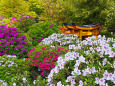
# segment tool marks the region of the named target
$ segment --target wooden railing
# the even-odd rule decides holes
[[[74,23],[71,25],[70,25],[66,23],[64,23],[64,28],[60,28],[61,32],[64,34],[74,34],[78,35],[78,36],[81,40],[83,36],[87,36],[85,37],[89,36],[94,35],[97,37],[97,36],[99,33],[99,27],[100,29],[101,25],[85,25],[81,26]]]

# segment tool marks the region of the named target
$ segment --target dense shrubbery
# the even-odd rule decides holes
[[[86,0],[0,0],[0,58],[0,86],[79,86],[115,86],[115,39],[115,35],[111,35],[107,30],[102,29],[97,39],[94,36],[86,38],[86,40],[80,41],[76,35],[68,34],[65,35],[60,32],[59,28],[63,22],[71,23],[75,22],[81,24],[100,23],[107,27],[114,28],[115,13],[114,0],[92,0],[94,1]],[[37,18],[40,22],[37,22]],[[100,35],[106,35],[102,37]],[[58,22],[51,22],[56,21]]]
[[[0,56],[0,86],[38,86],[36,85],[43,86],[47,86],[47,84],[46,80],[41,78],[41,76],[38,76],[36,80],[33,81],[31,80],[29,68],[31,68],[27,65],[27,61],[23,59],[17,59],[17,58],[16,56],[8,55],[3,55],[5,56]]]
[[[19,17],[6,18],[2,18],[1,22],[0,20],[0,25],[5,25],[10,27],[19,28],[23,31],[26,32],[28,31],[28,28],[27,27],[32,25],[32,24],[36,23],[35,18],[30,16],[27,16],[19,15]]]
[[[45,22],[33,24],[33,25],[29,27],[29,31],[27,32],[29,36],[33,39],[33,43],[31,44],[35,45],[39,44],[37,43],[40,42],[41,37],[45,38],[49,36],[54,33],[60,33],[59,27],[54,23],[48,22],[50,21],[45,21]]]
[[[90,37],[89,37],[78,45],[76,47],[75,45],[73,46],[70,45],[69,47],[70,51],[72,49],[73,52],[69,52],[65,54],[65,57],[61,57],[61,56],[58,58],[57,65],[53,68],[48,76],[48,84],[51,85],[57,85],[68,86],[72,85],[73,86],[77,85],[84,86],[84,85],[93,86],[97,85],[104,86],[111,86],[115,85],[115,62],[114,58],[115,54],[115,40],[111,39],[107,39],[103,36],[104,37],[98,36],[97,40],[94,36]]]
[[[5,26],[0,26],[0,34],[1,32],[0,37],[0,55],[8,54],[11,55],[16,55],[21,58],[28,56],[26,55],[31,47],[31,44],[27,42],[26,41],[25,35],[24,37],[21,33],[22,32],[18,32],[16,28],[9,27]]]
[[[34,48],[29,51],[28,56],[30,58],[27,58],[28,62],[28,65],[34,66],[39,68],[40,70],[41,68],[41,75],[43,76],[47,76],[52,68],[54,68],[57,60],[59,56],[64,54],[69,51],[66,49],[68,48],[62,47],[58,47],[47,45],[38,45],[38,46]]]
[[[29,71],[29,66],[25,64],[27,64],[27,62],[26,61],[19,59],[18,60],[16,56],[7,55],[9,56],[5,55],[4,56],[0,56],[0,80],[5,80],[3,81],[7,82],[8,86],[12,86],[12,83],[15,83],[19,85],[20,84],[22,83],[19,83],[24,81],[22,80],[25,76],[26,78],[30,75],[28,75],[29,73],[28,69]],[[28,74],[25,74],[26,73]]]
[[[111,32],[110,32],[106,29],[105,31],[103,30],[100,31],[100,35],[103,35],[101,36],[105,35],[106,38],[114,38],[115,40],[115,34],[111,34]]]
[[[78,36],[77,35],[69,34],[59,34],[53,33],[52,35],[47,38],[43,39],[40,44],[45,44],[50,45],[50,44],[54,46],[68,46],[70,44],[78,44],[79,42]]]

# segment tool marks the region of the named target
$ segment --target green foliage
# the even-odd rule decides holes
[[[18,16],[20,14],[25,14],[29,12],[29,5],[26,1],[20,0],[1,0],[0,3],[0,15],[6,17]]]
[[[40,0],[28,0],[30,7],[30,11],[32,11],[36,13],[38,15],[40,15],[42,13],[43,9],[42,5],[41,7],[42,3],[41,4]]]
[[[7,56],[8,55],[0,56],[0,79],[3,80],[6,82],[11,85],[11,82],[14,82],[14,81],[18,82],[18,84],[20,84],[20,82],[19,82],[20,80],[18,80],[19,79],[19,77],[22,77],[23,78],[24,76],[27,77],[29,72],[28,72],[29,66],[28,65],[26,65],[27,63],[27,62],[21,59],[17,59],[16,56],[10,56],[11,55]],[[26,76],[25,76],[25,72],[28,72],[26,75]],[[18,81],[16,81],[17,79]],[[23,71],[22,70],[23,70]],[[23,76],[23,77],[22,76]],[[15,79],[16,79],[16,80]],[[22,81],[22,80],[21,81]]]
[[[40,16],[39,16],[39,20],[49,20],[49,21],[57,21],[58,23],[60,23],[58,22],[59,21],[61,20],[62,17],[61,17],[62,15],[59,14],[61,13],[62,9],[64,9],[62,8],[63,7],[62,4],[59,1],[61,0],[37,0],[37,1],[35,0],[34,1],[39,2],[39,5],[37,5],[38,8],[44,9],[42,10],[42,13],[40,14]],[[31,1],[31,0],[30,0]],[[33,0],[32,1],[33,1]]]
[[[115,34],[111,34],[111,31],[110,33],[107,29],[105,30],[100,31],[100,35],[103,35],[101,36],[105,35],[106,38],[114,38],[115,40]],[[104,29],[104,28],[103,27],[103,29]]]
[[[110,13],[111,6],[112,8],[114,5],[114,0],[92,0],[94,1],[86,0],[60,0],[60,3],[61,1],[66,11],[64,11],[68,14],[72,13],[71,14],[71,17],[69,14],[67,18],[66,16],[67,19],[65,20],[70,23],[75,22],[81,24],[87,24],[98,23],[105,24],[106,20],[106,19]]]
[[[0,23],[1,27],[3,25],[7,26],[5,25],[10,26],[9,23],[10,25],[10,18],[5,18],[1,20]]]
[[[38,39],[42,38],[41,37],[45,38],[49,36],[53,33],[60,33],[60,31],[57,25],[55,25],[57,24],[52,22],[47,21],[43,22],[34,24],[28,28],[30,30],[27,32],[28,34],[33,40],[32,44],[35,45],[39,44],[38,43]]]
[[[13,25],[13,26],[10,26],[13,27],[14,26],[15,28],[20,28],[22,31],[27,32],[28,30],[28,28],[27,27],[32,25],[32,24],[36,23],[35,18],[30,16],[27,16],[19,15],[19,17],[14,18],[14,17],[9,21],[11,22],[10,25],[14,24]]]
[[[114,25],[115,19],[115,6],[111,7],[109,9],[109,14],[107,15],[106,22],[105,21],[106,26],[108,26],[110,28],[115,28],[115,23]]]
[[[28,31],[28,28],[26,28],[32,25],[32,24],[36,23],[35,18],[30,16],[24,16],[20,14],[19,16],[18,14],[18,17],[7,18],[1,19],[0,24],[0,25],[4,25],[10,27],[18,28],[23,31],[26,32]]]
[[[47,83],[47,81],[40,76],[39,75],[35,81],[34,79],[35,84],[33,85],[38,86],[36,85],[41,86],[48,86]]]

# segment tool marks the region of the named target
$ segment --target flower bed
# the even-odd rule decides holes
[[[16,28],[9,27],[5,26],[0,26],[0,37],[0,46],[1,44],[0,50],[0,55],[8,54],[8,56],[4,56],[0,57],[0,66],[1,71],[0,72],[5,74],[0,75],[0,85],[6,86],[8,85],[12,85],[14,86],[19,85],[23,85],[38,86],[36,85],[45,86],[96,86],[111,86],[115,85],[115,39],[111,38],[106,39],[104,35],[102,38],[99,34],[97,40],[95,36],[89,37],[82,41],[79,41],[77,35],[68,34],[62,35],[64,34],[59,34],[53,33],[50,37],[46,38],[41,37],[42,41],[35,47],[30,50],[31,46],[31,44],[27,42],[27,39],[23,36],[21,32],[18,32]],[[17,58],[24,58],[24,60],[26,56],[30,58],[26,58],[27,61],[22,60]],[[11,56],[9,55],[16,55],[15,57]],[[31,78],[35,76],[34,80]],[[25,70],[22,73],[21,70]],[[39,75],[35,75],[36,72]],[[53,25],[49,26],[52,27]],[[30,67],[27,66],[29,65]],[[48,80],[47,78],[48,75]]]
[[[30,58],[27,58],[28,64],[29,65],[33,67],[33,66],[36,67],[41,70],[41,75],[44,77],[48,75],[51,69],[55,67],[56,62],[59,56],[64,54],[69,51],[66,49],[68,48],[62,47],[58,47],[47,45],[38,45],[38,46],[34,48],[29,51],[28,56]]]
[[[29,50],[30,49],[32,45],[31,44],[27,42],[26,37],[21,34],[21,32],[19,32],[18,33],[17,28],[15,28],[4,26],[0,26],[0,34],[1,32],[0,37],[0,55],[8,54],[9,55],[16,55],[21,58],[26,57],[28,56],[26,55]]]
[[[53,33],[52,35],[47,38],[43,39],[41,43],[39,44],[44,44],[56,46],[68,46],[70,44],[78,44],[79,42],[78,36],[77,35],[69,34],[59,34]]]
[[[32,24],[36,23],[35,18],[30,16],[26,16],[20,15],[17,17],[8,18],[0,17],[0,25],[4,25],[9,27],[20,28],[22,31],[27,32],[28,30],[28,28],[27,27],[32,25]]]
[[[29,78],[29,70],[28,72],[29,66],[25,64],[27,64],[27,62],[22,59],[18,59],[16,56],[8,55],[3,55],[5,56],[0,56],[0,86],[17,86],[12,84],[14,84],[14,83],[18,85],[18,86],[22,85],[20,84],[23,83],[24,79],[25,81],[27,77],[27,80],[31,80]]]
[[[49,75],[48,76],[48,86],[50,85],[51,86],[78,86],[76,85],[83,86],[94,86],[98,85],[103,86],[111,86],[115,85],[115,46],[115,40],[113,39],[107,39],[103,36],[104,37],[101,37],[100,34],[96,40],[95,36],[89,37],[85,40],[80,43],[80,44],[76,46],[74,44],[74,47],[70,45],[69,48],[70,49],[72,49],[72,52],[70,52],[66,53],[64,57],[60,56],[61,57],[58,57],[57,65],[51,70]]]

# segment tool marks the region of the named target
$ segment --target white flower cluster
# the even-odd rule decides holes
[[[1,80],[0,81],[0,86],[7,86],[8,85],[5,81]]]
[[[113,45],[111,46],[114,46],[115,40],[111,39],[113,38],[109,39],[106,40],[105,36],[101,37],[100,34],[96,40],[96,37],[94,36],[86,38],[87,39],[83,41],[79,44],[78,45],[78,46],[73,45],[69,45],[69,49],[73,49],[75,50],[74,52],[70,52],[66,53],[64,58],[62,57],[58,57],[57,65],[51,70],[49,75],[48,76],[48,86],[54,86],[56,85],[52,82],[53,76],[54,73],[58,73],[59,71],[59,70],[63,69],[66,62],[70,60],[76,60],[76,62],[74,66],[74,70],[70,73],[74,76],[68,76],[66,80],[66,82],[71,82],[71,85],[70,86],[74,86],[75,84],[76,83],[74,77],[75,79],[74,74],[85,76],[88,74],[92,74],[99,71],[94,67],[90,68],[87,65],[87,68],[83,70],[78,69],[79,66],[81,62],[83,63],[87,63],[85,64],[89,63],[86,61],[84,56],[83,55],[79,55],[79,54],[80,53],[76,52],[75,53],[76,49],[82,49],[82,46],[86,45],[90,45],[93,46],[89,48],[89,50],[83,52],[86,53],[87,56],[88,54],[98,52],[101,58],[104,58],[103,61],[102,62],[103,66],[107,64],[106,63],[112,64],[108,62],[107,58],[105,58],[104,57],[105,55],[109,55],[110,58],[113,58],[115,55],[115,53],[109,45],[108,43],[111,42],[113,42]],[[115,82],[115,71],[114,69],[114,74],[105,72],[103,75],[103,78],[96,78],[96,79],[95,83],[100,85],[101,86],[108,86],[107,82],[106,84],[105,81],[106,80],[111,80],[114,84]],[[60,82],[62,81],[59,81],[56,86],[62,86],[64,85]],[[81,79],[79,82],[79,86],[83,86],[83,82]],[[115,60],[113,65],[111,65],[112,68],[113,66],[115,70]],[[66,85],[68,86],[70,85]]]
[[[111,49],[113,48],[114,48],[114,47],[110,47],[109,44],[109,42],[113,42],[113,45],[111,46],[114,46],[115,44],[115,39],[111,38],[108,38],[107,41],[104,35],[102,38],[100,34],[97,38],[97,40],[95,36],[89,37],[85,39],[87,40],[83,40],[78,46],[73,45],[69,45],[69,49],[74,49],[76,52],[76,49],[80,49],[83,47],[81,46],[88,45],[92,45],[92,46],[96,45],[98,47],[90,47],[90,49],[86,51],[83,51],[88,55],[90,53],[94,53],[96,52],[94,51],[99,52],[100,57],[103,58],[105,54],[106,55],[110,55],[108,56],[112,58],[115,56],[115,52]]]
[[[106,69],[104,73],[103,72],[103,77],[99,79],[98,77],[94,78],[96,79],[95,83],[100,85],[103,86],[108,86],[108,84],[104,82],[106,81],[104,80],[109,80],[113,82],[115,85],[115,70],[114,73],[108,73]]]
[[[75,76],[68,76],[66,82],[70,82],[71,84],[71,86],[74,86],[76,84],[75,80]]]
[[[2,58],[0,57],[2,60],[0,62],[0,66],[4,66],[3,67],[7,65],[7,67],[12,67],[10,66],[16,65],[17,66],[15,62],[10,59],[11,60],[5,61],[5,64],[3,60],[5,60],[5,58]],[[16,56],[11,55],[7,55],[8,59],[10,57],[16,58]]]
[[[98,71],[95,70],[95,67],[89,68],[88,66],[87,69],[81,71],[84,73],[81,75],[86,76],[86,74],[92,74]]]
[[[54,43],[52,42],[57,42],[61,45],[69,44],[73,44],[74,42],[73,41],[77,42],[75,41],[77,41],[78,44],[79,40],[77,35],[69,34],[59,34],[53,33],[52,35],[47,38],[43,39],[41,43],[39,44],[44,43],[42,44],[47,44],[48,45]]]
[[[51,70],[49,75],[48,76],[48,84],[52,85],[50,84],[52,84],[51,81],[53,79],[53,75],[54,73],[58,73],[60,69],[63,69],[64,67],[65,62],[70,60],[74,60],[74,59],[78,58],[79,54],[74,52],[67,52],[69,53],[65,54],[65,57],[67,58],[59,57],[58,58],[57,64],[59,65],[54,66],[56,67]]]

